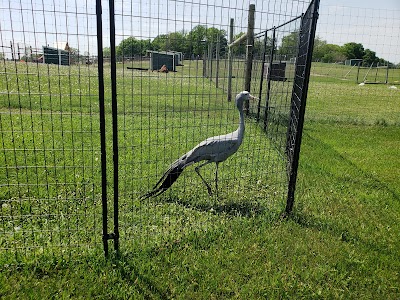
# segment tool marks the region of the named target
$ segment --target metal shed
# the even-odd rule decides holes
[[[169,71],[176,71],[176,66],[178,63],[177,55],[175,53],[171,52],[146,51],[149,53],[150,57],[150,70],[159,70],[165,64]]]
[[[64,65],[70,65],[70,60],[69,53],[68,51],[50,47],[46,46],[43,46],[43,63],[51,64]]]
[[[264,75],[266,79],[268,79],[268,75],[269,73],[270,72],[270,76],[272,81],[286,81],[287,79],[285,74],[286,68],[286,62],[273,62],[271,68],[271,69],[269,72],[270,65],[270,63],[265,63]]]
[[[356,65],[361,64],[363,60],[361,59],[348,59],[350,60],[345,60],[345,65],[353,66]]]
[[[182,52],[172,51],[170,52],[174,54],[176,58],[176,63],[177,61],[176,65],[178,66],[181,66],[184,58],[184,56]]]

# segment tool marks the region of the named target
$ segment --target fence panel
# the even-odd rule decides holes
[[[303,1],[292,2],[291,14],[282,14],[278,9],[268,10],[261,4],[252,7],[244,3],[230,4],[169,1],[155,3],[140,1],[110,1],[100,9],[101,0],[95,4],[60,2],[32,4],[8,2],[1,7],[1,98],[0,109],[1,143],[0,148],[1,250],[14,259],[26,255],[70,255],[83,249],[98,249],[102,236],[106,253],[109,239],[114,239],[116,250],[120,232],[124,248],[139,254],[184,241],[198,245],[204,238],[240,234],[242,227],[237,222],[242,219],[274,219],[283,211],[288,186],[287,165],[284,149],[289,111],[289,94],[293,81],[299,23],[298,17],[308,4]],[[233,100],[228,102],[227,79],[231,76],[230,90],[234,96],[246,88],[260,99],[251,101],[246,108],[246,129],[243,142],[237,153],[219,165],[217,190],[216,164],[210,164],[201,169],[202,177],[213,187],[211,197],[194,166],[187,167],[171,188],[161,196],[141,200],[140,196],[151,189],[171,163],[206,138],[231,132],[238,128],[239,114]],[[227,34],[232,28],[234,37],[247,32],[264,32],[231,49],[232,68],[229,67]],[[253,58],[250,66],[246,58]]]
[[[3,1],[0,7],[0,41],[2,57],[0,61],[0,228],[0,252],[12,260],[19,260],[22,256],[33,257],[41,255],[67,256],[74,252],[80,253],[95,248],[101,240],[101,203],[100,152],[98,74],[95,61],[89,60],[89,56],[97,53],[96,40],[96,20],[95,7],[83,1],[59,5],[54,2],[29,3],[16,1]],[[63,57],[61,65],[58,59],[45,59],[43,50],[46,46],[57,49],[55,56],[61,51],[70,54]],[[30,51],[21,51],[22,46]]]
[[[141,201],[140,197],[152,189],[172,163],[204,139],[234,131],[238,127],[239,117],[234,103],[227,100],[229,67],[227,35],[233,18],[235,34],[247,31],[249,6],[227,7],[223,5],[168,1],[154,8],[151,1],[128,5],[123,1],[116,1],[115,27],[117,44],[122,45],[117,52],[120,62],[117,66],[118,139],[119,163],[118,171],[119,185],[119,212],[121,247],[141,256],[171,245],[197,245],[207,236],[218,236],[222,233],[218,229],[224,224],[224,234],[240,234],[241,228],[235,224],[239,218],[273,218],[281,213],[284,209],[288,186],[287,159],[284,153],[290,112],[290,98],[295,70],[294,63],[298,48],[297,40],[292,37],[298,35],[302,6],[296,7],[298,14],[280,22],[282,24],[295,18],[291,23],[276,29],[276,53],[273,57],[273,63],[285,61],[285,76],[279,80],[271,80],[269,110],[273,109],[266,134],[253,112],[260,108],[258,99],[250,103],[246,121],[246,130],[243,143],[237,153],[219,165],[218,195],[215,186],[216,164],[210,164],[199,171],[213,189],[213,196],[209,195],[205,186],[195,171],[195,166],[187,167],[172,186],[164,193]],[[254,48],[243,45],[233,48],[232,87],[233,96],[243,90],[245,83],[246,51],[253,51],[254,56],[250,92],[261,99],[263,116],[266,110],[266,85],[265,74],[261,74],[262,53],[271,50],[270,37],[266,37],[267,49],[263,46],[263,37],[256,39]],[[132,58],[137,46],[143,56],[147,54],[151,40],[151,56],[156,52],[166,55],[182,52],[186,54],[183,63],[167,73],[162,70],[153,70],[148,60],[138,57]],[[255,32],[265,31],[267,24],[266,13],[255,8]],[[194,11],[207,11],[203,19]],[[264,87],[259,96],[260,82]]]
[[[298,54],[296,60],[296,69],[291,100],[290,121],[287,133],[286,153],[288,157],[288,168],[289,180],[286,213],[289,213],[293,207],[299,159],[306,103],[312,58],[312,54],[316,28],[316,24],[318,17],[319,1],[313,1],[308,8],[301,20],[301,27],[298,42]]]

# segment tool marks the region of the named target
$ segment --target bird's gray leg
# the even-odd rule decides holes
[[[201,175],[199,171],[200,168],[210,163],[210,161],[206,161],[206,162],[202,164],[199,166],[195,167],[195,170],[196,172],[202,180],[205,185],[206,185],[209,195],[212,196],[212,190],[208,183],[205,180]]]
[[[217,200],[218,198],[218,172],[219,162],[216,162],[216,168],[215,177],[216,175],[215,180],[216,192]]]

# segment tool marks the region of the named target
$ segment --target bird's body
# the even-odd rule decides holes
[[[239,134],[239,130],[235,130],[237,131],[224,135],[216,136],[208,138],[197,145],[191,150],[180,158],[185,160],[185,166],[204,160],[217,163],[226,160],[230,156],[236,152],[240,146],[242,142],[243,136]],[[242,129],[244,132],[244,123]]]
[[[205,165],[214,162],[216,163],[216,187],[218,180],[218,164],[234,154],[239,148],[243,139],[245,128],[243,110],[243,101],[253,98],[247,91],[243,91],[236,96],[236,105],[239,111],[239,126],[237,130],[228,134],[211,137],[201,142],[192,149],[171,164],[170,168],[168,169],[150,192],[142,196],[141,199],[145,199],[152,196],[156,196],[162,193],[170,187],[174,183],[185,168],[193,164],[202,161],[206,161],[201,165],[196,167],[195,170],[207,187],[209,193],[211,196],[211,188],[200,174],[199,169]]]

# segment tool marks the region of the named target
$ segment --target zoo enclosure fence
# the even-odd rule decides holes
[[[247,109],[247,144],[242,146],[245,156],[255,157],[253,161],[239,156],[227,164],[225,177],[221,179],[235,194],[226,193],[218,205],[194,189],[200,183],[188,174],[177,187],[161,200],[139,203],[137,197],[148,189],[164,168],[180,154],[205,137],[229,131],[236,122],[236,114],[227,100],[230,94],[225,88],[215,87],[207,73],[213,62],[188,66],[190,70],[166,76],[150,72],[131,71],[116,62],[116,39],[131,36],[135,33],[132,27],[126,28],[126,19],[132,24],[142,24],[144,20],[180,24],[194,28],[197,20],[180,21],[167,18],[163,20],[152,15],[140,15],[131,7],[109,1],[109,20],[104,13],[105,9],[99,0],[94,8],[86,3],[72,6],[66,2],[54,7],[36,6],[28,7],[9,1],[8,6],[0,8],[4,21],[0,27],[2,44],[22,38],[25,44],[44,45],[64,39],[89,53],[97,49],[97,65],[82,63],[68,66],[16,59],[13,49],[2,59],[1,148],[1,250],[10,260],[29,255],[71,255],[84,249],[91,252],[102,239],[106,255],[109,239],[114,240],[115,249],[119,248],[120,232],[126,242],[133,237],[138,249],[181,237],[203,233],[210,229],[201,225],[206,220],[224,219],[224,215],[239,216],[255,216],[269,209],[280,211],[287,198],[286,213],[292,209],[304,110],[319,1],[312,1],[305,13],[266,30],[266,23],[261,22],[255,35],[249,35],[245,58],[232,47],[231,60],[238,65],[226,79],[231,79],[231,94],[247,89],[259,97],[258,102],[251,103]],[[202,6],[237,16],[235,28],[249,28],[249,21],[245,16],[253,9],[245,7],[233,9],[225,6],[191,3],[192,7]],[[110,37],[110,68],[105,66],[103,38],[107,33]],[[228,24],[207,20],[203,25],[206,29],[216,26],[228,28]],[[135,35],[140,38],[154,38],[154,33],[142,31]],[[285,76],[276,75],[275,65],[284,65]],[[253,170],[256,162],[265,164],[263,170]],[[168,5],[176,9],[180,2],[172,1]],[[302,11],[304,2],[299,0],[297,10]],[[11,19],[14,13],[20,14],[18,21]],[[109,33],[102,30],[109,21]],[[192,193],[201,196],[181,198]],[[185,222],[187,218],[192,220],[192,226]],[[262,17],[264,12],[253,10]],[[284,47],[285,39],[292,40]],[[161,33],[159,24],[156,33]]]

